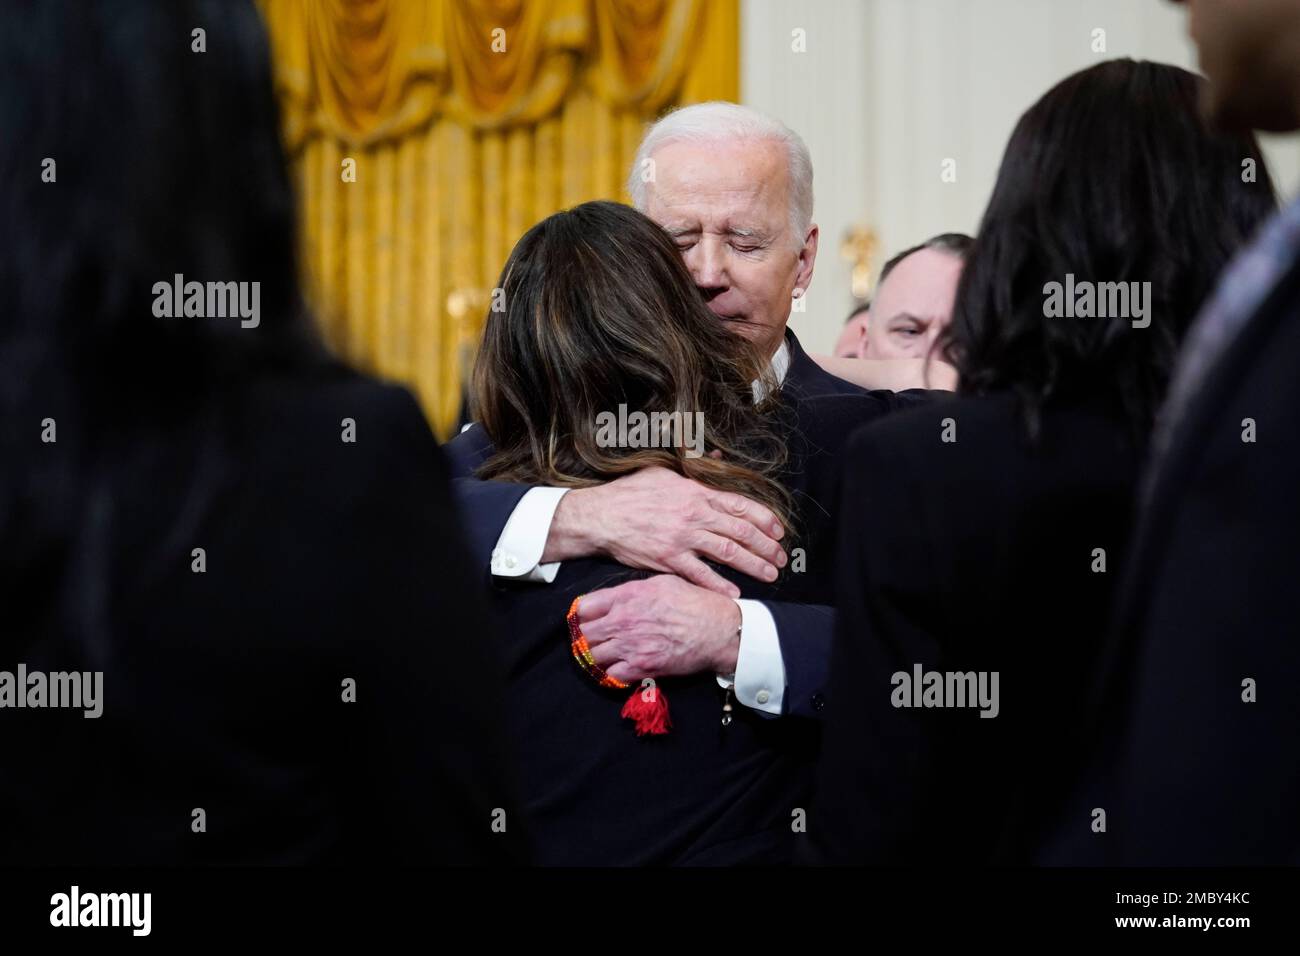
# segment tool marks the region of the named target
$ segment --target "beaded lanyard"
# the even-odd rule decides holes
[[[647,678],[631,695],[622,707],[621,716],[634,721],[637,736],[666,734],[672,727],[667,700],[662,691],[651,679]],[[630,686],[627,682],[611,677],[595,661],[588,642],[582,632],[577,616],[581,595],[573,600],[566,618],[570,635],[572,655],[585,672],[603,687],[614,689],[625,689]]]
[[[637,736],[665,734],[671,727],[667,701],[662,691],[651,679],[646,679],[623,706],[622,716],[635,721]],[[570,647],[572,656],[588,675],[602,687],[614,689],[627,689],[629,684],[606,673],[595,661],[588,642],[582,630],[577,616],[581,595],[574,599],[566,616],[570,637]],[[726,687],[720,725],[727,728],[733,722],[732,687]],[[738,628],[737,639],[741,635]]]

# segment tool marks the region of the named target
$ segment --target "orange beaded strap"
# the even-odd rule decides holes
[[[652,679],[646,677],[623,705],[620,713],[622,717],[633,721],[637,736],[654,736],[668,733],[672,724],[666,697]],[[570,634],[572,655],[585,672],[604,687],[614,689],[625,689],[630,686],[627,682],[611,677],[596,663],[578,620],[579,597],[573,600],[566,618]]]
[[[586,638],[582,633],[578,617],[578,609],[581,595],[573,600],[566,618],[571,639],[571,651],[574,658],[583,669],[603,687],[618,689],[627,688],[630,684],[609,676],[595,661]]]

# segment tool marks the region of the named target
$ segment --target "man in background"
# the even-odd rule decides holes
[[[884,265],[873,304],[866,321],[858,358],[877,359],[925,358],[940,333],[950,322],[958,283],[967,253],[973,241],[972,237],[958,233],[946,233],[934,237],[895,256]]]

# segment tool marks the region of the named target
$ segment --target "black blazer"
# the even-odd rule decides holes
[[[815,812],[809,818],[813,862],[876,864],[1022,862],[1028,858],[1044,815],[1060,798],[1079,756],[1083,709],[1128,541],[1137,455],[1121,416],[1081,401],[1059,405],[1044,412],[1041,443],[1029,444],[1013,397],[953,398],[874,423],[855,434],[845,457],[837,605],[838,619],[831,691],[840,703],[827,721]],[[914,677],[916,664],[925,672],[998,672],[997,717],[979,717],[980,709],[895,707],[896,672]],[[1094,571],[1094,549],[1105,549],[1105,572]],[[948,423],[955,429],[955,442],[942,441]]]
[[[827,708],[830,650],[835,617],[829,604],[805,604],[776,600],[764,602],[777,626],[787,678],[786,709],[790,714],[820,718]],[[530,486],[496,481],[486,482],[473,477],[474,469],[486,459],[491,444],[482,429],[471,428],[445,446],[452,463],[456,496],[468,530],[475,566],[489,579],[490,556],[509,518]],[[785,406],[796,411],[805,402],[830,396],[856,396],[858,401],[845,407],[858,409],[861,416],[857,421],[845,421],[845,428],[924,402],[931,393],[919,389],[904,392],[866,391],[825,371],[804,352],[793,332],[787,330],[786,338],[791,360],[782,388]]]
[[[442,456],[413,398],[406,391],[347,377],[328,381],[265,381],[222,397],[219,419],[183,421],[152,445],[149,466],[120,475],[102,536],[87,533],[79,549],[108,577],[69,575],[70,588],[103,586],[106,625],[65,644],[47,627],[3,634],[0,670],[103,669],[103,714],[86,720],[80,711],[5,710],[0,795],[0,860],[6,863],[176,864],[389,861],[413,864],[483,863],[518,859],[524,826],[515,808],[501,718],[502,674],[483,604],[469,577]],[[5,611],[34,623],[63,606],[55,588],[20,595]],[[80,437],[61,422],[57,446],[33,446],[32,454],[74,453]],[[195,449],[213,449],[219,425],[232,437],[223,452],[209,457]],[[341,441],[343,418],[355,420],[356,443]],[[191,550],[205,549],[206,572],[193,572]],[[207,832],[192,832],[195,808],[205,811]],[[355,703],[344,703],[343,682],[355,680]],[[504,812],[505,834],[492,832],[497,808]]]
[[[599,558],[565,561],[552,584],[492,581],[490,594],[508,645],[511,726],[522,760],[521,784],[538,863],[588,865],[786,863],[791,859],[796,811],[807,811],[819,726],[815,720],[773,719],[737,705],[730,727],[720,725],[724,695],[713,673],[661,680],[675,727],[665,736],[638,738],[619,712],[630,691],[603,690],[571,658],[565,614],[575,596],[647,575]],[[781,421],[789,436],[790,459],[782,481],[796,494],[796,547],[804,548],[808,566],[798,574],[788,570],[774,585],[763,584],[720,567],[746,597],[774,601],[793,607],[828,604],[831,598],[839,449],[853,424],[872,414],[878,401],[866,393],[806,397]]]
[[[1103,753],[1101,773],[1072,827],[1083,826],[1091,806],[1108,810],[1108,830],[1099,845],[1101,862],[1144,865],[1213,865],[1300,864],[1300,636],[1294,598],[1300,565],[1300,268],[1297,263],[1212,369],[1153,477],[1153,493],[1141,521],[1100,698],[1104,740],[1114,745]],[[1243,442],[1244,419],[1255,421],[1256,442]],[[1247,679],[1256,682],[1254,703],[1243,701]]]

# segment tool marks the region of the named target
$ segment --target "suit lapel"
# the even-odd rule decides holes
[[[795,399],[811,397],[826,394],[855,394],[864,391],[853,384],[840,379],[820,367],[802,348],[797,338],[791,330],[786,329],[786,340],[790,354],[790,364],[782,390]]]
[[[802,348],[793,331],[787,329],[785,333],[785,340],[789,349],[790,363],[787,371],[786,380],[794,379],[798,382],[803,382],[807,380],[809,373],[808,365],[814,364]]]

